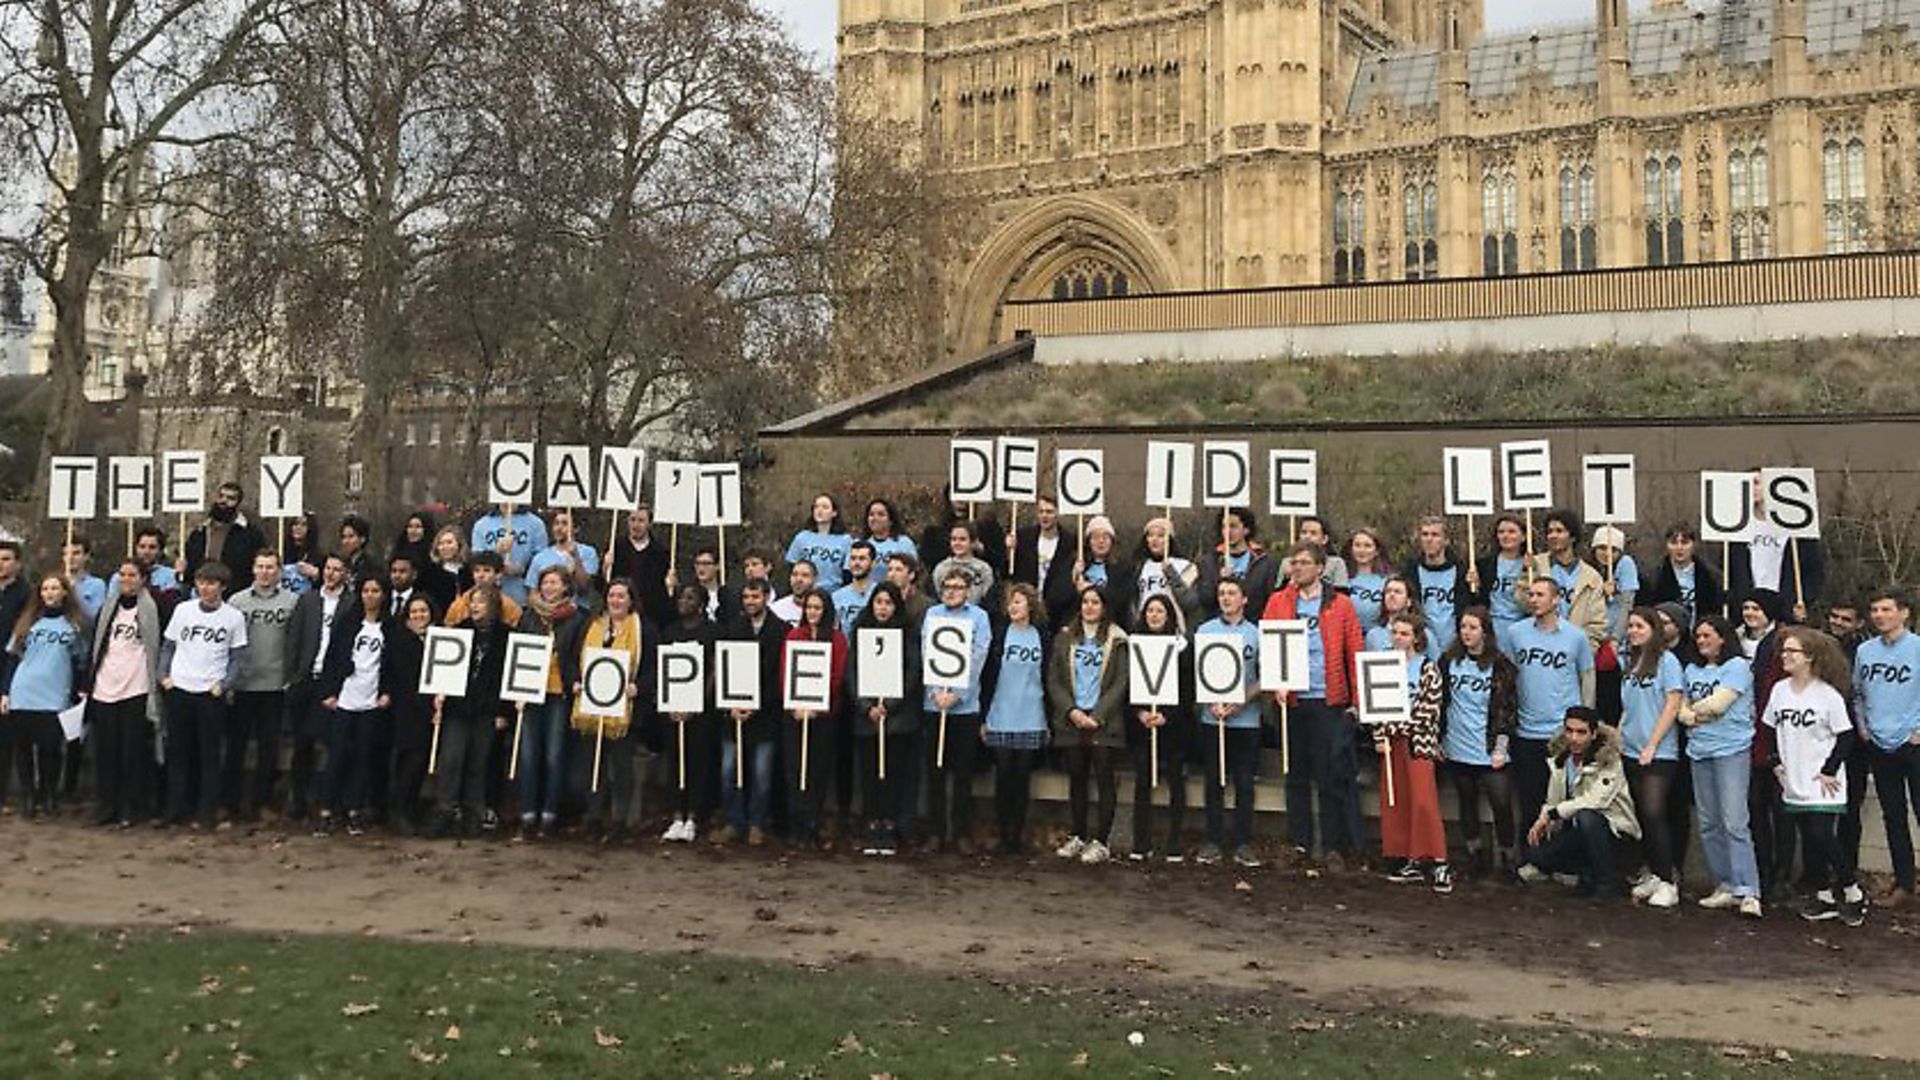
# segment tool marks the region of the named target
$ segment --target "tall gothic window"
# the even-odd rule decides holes
[[[1334,196],[1333,246],[1334,250],[1333,273],[1334,284],[1367,281],[1366,230],[1366,196],[1363,176],[1357,175],[1342,178]]]
[[[1563,162],[1559,178],[1560,266],[1562,271],[1593,270],[1597,265],[1597,229],[1595,221],[1595,174],[1591,161],[1570,159]]]
[[[1034,149],[1037,155],[1052,157],[1055,148],[1052,83],[1046,79],[1035,84],[1034,97],[1035,130],[1034,135]]]
[[[1737,138],[1728,155],[1728,174],[1730,198],[1729,230],[1731,258],[1735,261],[1767,258],[1773,255],[1770,200],[1770,163],[1765,134],[1749,133],[1743,138]]]
[[[1845,253],[1867,250],[1867,225],[1865,144],[1856,125],[1827,124],[1822,156],[1823,167],[1825,250],[1829,253]]]
[[[1125,70],[1117,70],[1114,77],[1115,118],[1113,146],[1126,147],[1132,145],[1133,139],[1135,86],[1131,73]]]
[[[1084,74],[1080,77],[1079,100],[1076,109],[1079,119],[1079,128],[1076,151],[1083,154],[1092,153],[1098,149],[1097,134],[1098,81],[1093,74]]]
[[[1159,139],[1159,115],[1156,105],[1156,90],[1155,67],[1148,65],[1142,68],[1135,83],[1133,92],[1137,98],[1137,108],[1140,145],[1151,146]]]
[[[1655,152],[1646,159],[1643,171],[1643,193],[1647,255],[1646,260],[1648,266],[1680,265],[1685,263],[1682,176],[1682,162],[1676,153],[1661,155]]]
[[[1437,234],[1438,230],[1438,190],[1431,170],[1410,173],[1404,188],[1403,211],[1405,278],[1409,280],[1429,280],[1439,277]]]
[[[1170,142],[1178,141],[1181,136],[1180,127],[1180,70],[1178,61],[1169,61],[1164,67],[1157,83],[1159,88],[1161,117],[1160,127],[1163,139]]]
[[[1482,192],[1483,233],[1482,248],[1484,277],[1511,276],[1518,272],[1517,213],[1517,187],[1511,161],[1487,166],[1483,173]]]

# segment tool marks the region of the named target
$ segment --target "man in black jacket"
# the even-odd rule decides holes
[[[652,626],[661,627],[674,618],[671,599],[666,588],[666,577],[670,568],[670,553],[651,536],[651,509],[643,504],[628,514],[626,536],[616,543],[603,565],[607,568],[607,581],[627,580],[635,587],[641,613]]]
[[[230,574],[227,590],[229,596],[251,586],[253,555],[266,545],[263,533],[240,513],[245,492],[237,482],[228,481],[219,486],[206,520],[192,531],[187,539],[183,564],[176,569],[181,581],[191,581],[199,567],[206,561],[219,561],[227,566]]]
[[[1012,580],[1034,586],[1040,592],[1048,627],[1061,627],[1078,603],[1073,578],[1073,568],[1078,548],[1078,539],[1060,526],[1056,501],[1042,494],[1036,501],[1036,522],[1019,528],[1012,541],[1014,555]]]
[[[354,603],[349,594],[349,573],[345,562],[337,555],[328,555],[323,562],[319,587],[301,595],[295,604],[289,634],[287,718],[293,733],[290,798],[287,818],[292,821],[305,821],[310,807],[309,797],[319,795],[314,787],[317,749],[326,729],[327,716],[321,705],[316,686],[343,602],[350,611]]]
[[[727,827],[712,833],[714,844],[728,844],[744,840],[750,846],[763,846],[772,824],[772,801],[777,749],[780,739],[782,663],[788,625],[768,610],[771,588],[764,578],[749,578],[739,586],[740,611],[722,628],[721,640],[753,642],[759,647],[760,709],[741,710],[723,718],[722,733],[722,802]],[[737,764],[736,729],[745,747],[745,766]],[[734,782],[740,770],[745,772],[746,792]]]
[[[1268,597],[1275,591],[1279,567],[1271,555],[1252,546],[1256,528],[1254,515],[1248,508],[1226,508],[1215,520],[1213,534],[1204,544],[1203,553],[1199,559],[1199,598],[1204,618],[1211,619],[1219,614],[1216,593],[1221,580],[1231,578],[1241,581],[1247,602],[1247,610],[1256,613],[1263,611]]]

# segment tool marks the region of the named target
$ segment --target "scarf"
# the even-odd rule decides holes
[[[571,618],[576,610],[572,598],[564,598],[556,604],[550,604],[536,592],[528,597],[526,604],[527,610],[532,611],[550,631],[557,622]]]

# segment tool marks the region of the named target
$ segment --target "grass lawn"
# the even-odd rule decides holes
[[[1911,1076],[1899,1064],[1836,1058],[1777,1058],[1769,1051],[1493,1026],[1404,1015],[1319,1011],[1274,1000],[1188,992],[1152,984],[1105,990],[1019,985],[859,966],[828,972],[691,956],[600,954],[318,937],[275,938],[211,932],[115,932],[19,925],[0,929],[0,1071],[16,1077],[81,1075],[450,1076],[578,1075],[764,1077],[1210,1076],[1546,1077]]]

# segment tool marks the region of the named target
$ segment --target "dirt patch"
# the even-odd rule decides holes
[[[1313,877],[1297,867],[1241,872],[1193,867],[1060,865],[1054,860],[871,859],[642,846],[609,852],[578,844],[438,843],[382,838],[316,840],[303,836],[105,832],[0,819],[0,920],[205,926],[611,950],[698,951],[807,964],[902,963],[929,970],[1017,980],[1283,993],[1342,1007],[1397,1007],[1495,1021],[1578,1025],[1624,1033],[1920,1060],[1920,995],[1915,995],[1920,923],[1877,911],[1864,929],[1807,923],[1781,910],[1758,924],[1690,907],[1669,914],[1583,903],[1558,890],[1467,883],[1449,898],[1355,874]]]

